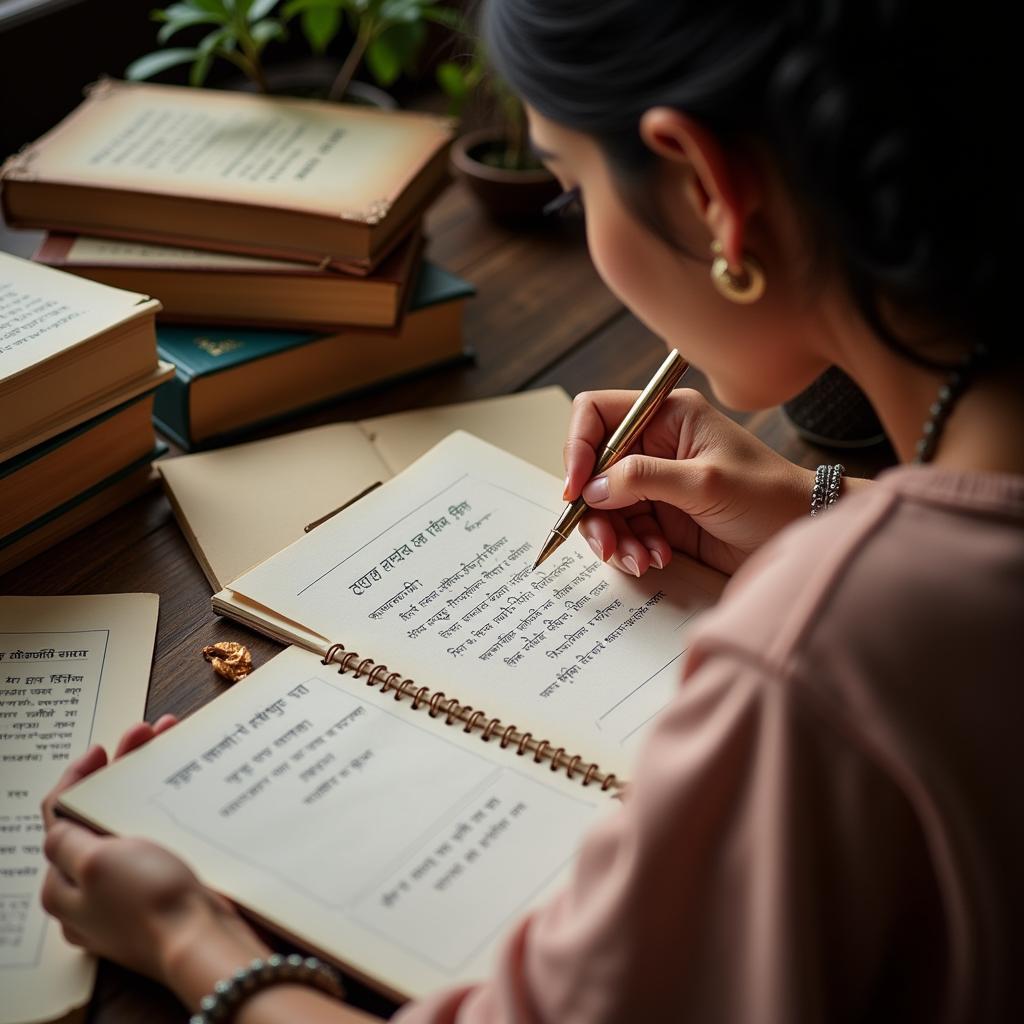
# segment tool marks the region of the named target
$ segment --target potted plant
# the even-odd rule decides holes
[[[526,115],[521,101],[488,66],[482,44],[478,38],[468,31],[462,19],[451,19],[448,23],[460,30],[462,37],[470,41],[470,51],[464,60],[442,62],[437,71],[438,83],[449,99],[451,113],[467,123],[467,111],[472,101],[476,106],[475,116],[483,120],[487,126],[464,132],[452,147],[452,163],[455,170],[486,209],[498,220],[520,222],[539,218],[546,204],[558,195],[560,188],[557,180],[534,155],[529,145]]]
[[[208,31],[195,46],[160,49],[133,62],[126,71],[127,79],[144,80],[172,67],[189,64],[189,83],[201,87],[217,58],[232,63],[244,74],[248,87],[264,92],[315,95],[333,100],[350,99],[394,107],[396,102],[382,90],[393,84],[403,72],[412,72],[425,39],[428,20],[447,24],[451,10],[427,0],[217,0],[183,0],[152,12],[153,19],[162,23],[157,38],[162,45],[183,30],[203,25]],[[315,59],[299,67],[266,68],[262,53],[270,42],[287,38],[288,23],[296,19]],[[326,48],[346,25],[354,39],[340,67],[325,59]],[[353,80],[359,68],[366,67],[379,89]]]

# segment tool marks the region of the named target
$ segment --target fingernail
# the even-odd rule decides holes
[[[601,561],[604,561],[603,551],[600,542],[595,538],[589,538],[588,543],[595,554]]]
[[[651,563],[658,569],[663,569],[664,565],[660,553],[653,549],[649,549],[650,559]]]
[[[634,557],[627,555],[622,558],[622,562],[625,568],[636,577],[640,577],[640,572],[638,564]]]
[[[569,477],[567,474],[563,485],[563,492],[562,496],[564,500],[568,500],[569,482]]]
[[[609,486],[607,476],[599,476],[589,482],[583,490],[582,494],[586,502],[591,505],[595,504],[599,504],[607,499],[609,495]]]

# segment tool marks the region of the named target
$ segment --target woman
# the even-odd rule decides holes
[[[589,248],[602,277],[636,314],[704,371],[720,400],[741,410],[772,406],[798,393],[831,363],[844,368],[870,397],[903,463],[874,483],[844,479],[822,516],[807,517],[814,476],[785,462],[690,392],[678,391],[643,437],[642,451],[592,481],[595,448],[632,401],[619,391],[580,396],[566,445],[566,499],[582,492],[595,510],[580,528],[600,555],[635,575],[661,568],[680,550],[736,575],[691,647],[679,692],[648,739],[626,804],[587,840],[568,890],[514,929],[492,980],[402,1009],[402,1024],[430,1021],[1005,1021],[1024,1018],[1011,966],[1020,961],[1024,846],[1015,746],[1024,703],[1015,644],[1024,615],[1024,373],[1013,319],[1021,195],[1005,147],[1014,94],[1004,86],[995,11],[983,3],[955,21],[942,5],[855,0],[766,4],[651,0],[489,0],[484,19],[487,47],[528,105],[533,143],[571,195],[585,201]],[[143,843],[98,837],[51,817],[45,902],[72,940],[163,981],[193,1008],[214,983],[265,949],[245,924],[171,856]],[[244,1001],[236,1019],[247,1022],[367,1020],[315,991],[281,984]],[[68,774],[71,782],[104,762],[94,750]],[[136,728],[122,747],[141,743],[168,723]]]

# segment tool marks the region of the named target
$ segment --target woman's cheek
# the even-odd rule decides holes
[[[667,293],[661,278],[665,271],[665,255],[652,251],[651,239],[643,234],[631,220],[616,209],[588,202],[586,216],[587,240],[592,262],[606,285],[629,309],[650,326],[663,323],[668,317],[665,299]]]

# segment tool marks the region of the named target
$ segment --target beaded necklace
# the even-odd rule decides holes
[[[977,346],[961,367],[951,372],[939,389],[935,400],[929,408],[929,417],[923,425],[922,434],[915,447],[914,464],[926,464],[932,460],[942,431],[952,411],[953,406],[966,388],[975,370],[986,354],[986,349],[982,346]]]

